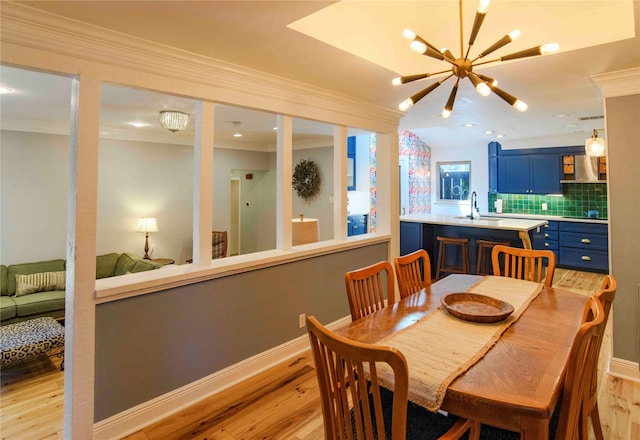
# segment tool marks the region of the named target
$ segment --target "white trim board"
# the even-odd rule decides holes
[[[94,440],[100,440],[119,439],[138,431],[177,412],[266,370],[309,349],[308,336],[305,334],[293,340],[240,362],[199,380],[134,407],[94,424]],[[326,326],[332,330],[343,326],[351,322],[350,316],[346,316]]]
[[[639,363],[617,358],[611,358],[609,364],[609,368],[608,373],[613,376],[619,377],[623,379],[632,381],[640,383],[640,365]]]

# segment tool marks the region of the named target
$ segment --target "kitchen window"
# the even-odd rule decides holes
[[[438,201],[449,202],[465,201],[470,199],[470,186],[471,164],[470,160],[461,162],[437,162],[437,179]]]

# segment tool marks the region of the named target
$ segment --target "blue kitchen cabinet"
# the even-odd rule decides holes
[[[349,215],[347,219],[348,221],[348,236],[352,236],[359,235],[367,233],[367,222],[368,214],[356,214],[354,215]]]
[[[580,270],[608,273],[608,224],[577,222],[560,222],[559,233],[559,251],[558,266]]]
[[[536,154],[534,155],[523,155],[501,156],[497,157],[497,162],[498,174],[497,181],[498,192],[502,193],[523,194],[548,194],[561,192],[561,160],[559,156],[555,154]]]
[[[356,140],[355,136],[351,136],[347,138],[347,190],[350,191],[356,190]]]
[[[400,222],[400,255],[405,255],[423,248],[423,223],[405,222]]]

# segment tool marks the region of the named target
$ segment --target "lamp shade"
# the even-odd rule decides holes
[[[189,116],[186,112],[165,110],[166,111],[160,111],[159,117],[159,121],[162,127],[172,132],[180,131],[185,130],[188,124],[189,120]]]
[[[137,232],[146,232],[144,233],[153,232],[157,232],[158,228],[156,218],[151,218],[145,217],[147,218],[139,218],[138,223],[135,230]]]
[[[587,139],[586,138],[585,147],[585,151],[587,156],[597,157],[601,157],[606,155],[606,146],[605,139],[596,137],[592,137]]]

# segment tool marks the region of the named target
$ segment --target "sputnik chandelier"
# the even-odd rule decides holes
[[[443,79],[434,83],[402,102],[399,106],[400,111],[405,111],[453,76],[457,77],[442,114],[444,118],[448,117],[452,111],[460,80],[464,78],[469,78],[479,95],[486,96],[493,92],[516,109],[524,112],[527,108],[527,104],[497,87],[497,81],[490,77],[472,72],[475,67],[486,64],[548,54],[557,51],[559,47],[557,43],[545,44],[487,61],[476,62],[481,59],[504,46],[520,36],[520,31],[516,30],[506,35],[472,59],[468,57],[488,9],[489,0],[481,0],[476,13],[466,53],[463,52],[462,9],[462,0],[459,1],[460,35],[460,49],[461,57],[456,59],[449,49],[439,49],[409,29],[405,29],[403,35],[411,41],[410,47],[413,51],[451,64],[451,69],[430,73],[425,73],[398,77],[393,80],[394,86],[424,79],[434,75],[450,72],[452,73]]]

